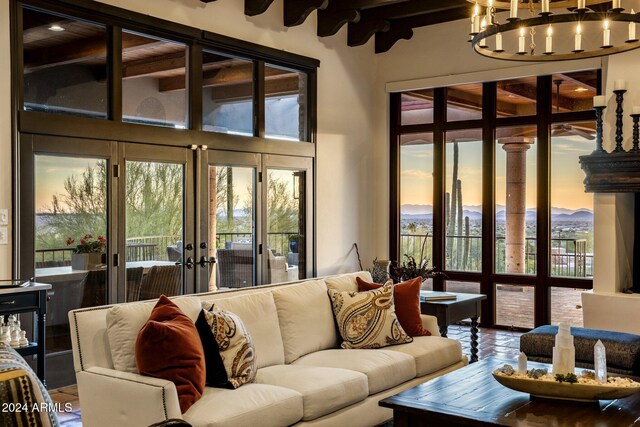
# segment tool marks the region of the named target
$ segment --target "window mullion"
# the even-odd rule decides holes
[[[482,306],[481,318],[483,326],[494,326],[495,289],[494,284],[491,280],[495,267],[495,151],[496,118],[497,112],[497,86],[495,82],[483,83],[483,99],[482,103],[483,113],[483,119],[482,136],[483,140],[482,153],[482,187],[483,191],[482,198],[482,268],[481,293],[487,295],[487,300]]]
[[[537,233],[536,237],[537,241],[537,276],[535,294],[535,326],[550,324],[550,290],[548,281],[550,256],[550,206],[549,199],[550,151],[549,142],[550,138],[551,98],[552,76],[539,76],[537,84],[537,145]]]
[[[265,74],[265,61],[256,61],[254,64],[254,135],[261,138],[265,138],[265,108],[266,103],[265,94],[265,87],[266,83]]]
[[[107,53],[108,107],[108,115],[109,119],[117,122],[121,122],[123,113],[122,104],[122,28],[117,26],[107,26],[108,39],[107,46]]]
[[[433,266],[439,270],[444,271],[446,267],[445,246],[445,209],[444,205],[445,185],[445,139],[443,127],[446,120],[446,88],[438,88],[434,90],[434,125],[433,142],[434,146],[433,165],[433,235]],[[433,289],[437,291],[444,291],[444,281],[440,275],[433,279]]]

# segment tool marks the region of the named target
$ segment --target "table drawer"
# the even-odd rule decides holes
[[[20,293],[9,295],[0,295],[0,312],[12,312],[25,309],[26,310],[34,310],[38,308],[38,292],[30,292],[28,293]]]

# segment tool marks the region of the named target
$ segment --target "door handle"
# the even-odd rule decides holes
[[[211,257],[207,259],[207,257],[206,256],[202,256],[200,259],[199,264],[202,268],[206,267],[206,264],[215,264],[216,262],[216,261],[215,257]]]
[[[195,263],[193,258],[192,257],[188,257],[184,263],[180,262],[176,262],[175,265],[184,265],[187,269],[191,269],[194,267]]]

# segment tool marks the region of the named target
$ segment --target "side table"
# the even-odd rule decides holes
[[[45,384],[45,333],[47,290],[51,289],[52,285],[32,282],[30,285],[22,287],[0,288],[0,316],[24,313],[35,313],[37,317],[36,330],[37,342],[32,342],[26,347],[16,348],[16,350],[21,356],[37,355],[37,374],[40,380]]]
[[[487,299],[486,295],[480,294],[475,294],[448,292],[455,295],[457,299],[443,300],[430,300],[426,301],[421,298],[421,314],[436,316],[441,334],[445,338],[447,335],[448,326],[456,322],[469,318],[471,319],[471,363],[478,361],[478,321],[481,311],[481,301]]]

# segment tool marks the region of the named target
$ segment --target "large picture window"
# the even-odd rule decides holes
[[[529,329],[539,325],[566,321],[575,326],[582,326],[582,314],[579,309],[580,291],[592,288],[593,262],[593,196],[584,192],[583,177],[577,158],[593,151],[595,130],[591,99],[599,90],[600,71],[584,71],[441,88],[430,88],[392,95],[392,170],[398,170],[392,177],[391,205],[398,214],[399,227],[391,227],[390,256],[394,259],[417,254],[416,247],[427,241],[429,264],[447,274],[424,284],[425,288],[465,292],[481,292],[489,296],[482,310],[482,323],[487,326]]]

